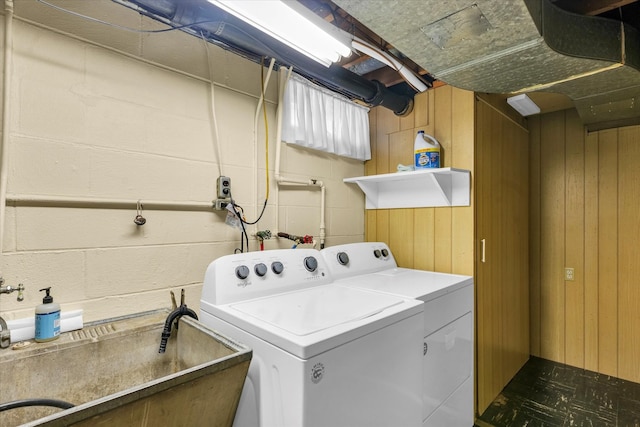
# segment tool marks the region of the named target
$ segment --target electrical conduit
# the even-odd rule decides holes
[[[382,51],[378,48],[357,37],[354,37],[352,43],[353,48],[369,56],[374,58],[396,70],[404,79],[408,83],[415,89],[420,92],[425,92],[428,88],[412,71],[406,68],[404,64],[400,63],[398,60],[388,53]]]

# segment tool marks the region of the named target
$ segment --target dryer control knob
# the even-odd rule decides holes
[[[312,256],[311,256],[304,258],[304,265],[306,269],[310,272],[314,272],[317,268],[318,266],[318,262],[316,258]]]
[[[382,249],[382,251],[381,252],[383,257],[386,258],[389,256],[389,253],[387,249]]]
[[[271,264],[271,269],[273,272],[274,273],[278,275],[282,273],[284,269],[284,267],[282,263],[278,261],[276,261]]]
[[[263,277],[266,275],[267,271],[267,266],[263,263],[259,263],[254,266],[254,270],[257,276],[262,277]]]
[[[337,260],[340,265],[347,265],[349,262],[349,257],[347,253],[345,252],[339,252],[337,255]]]
[[[374,255],[376,258],[380,258],[381,256],[381,251],[379,249],[375,249],[374,251]]]
[[[242,280],[246,279],[249,275],[250,271],[248,267],[244,265],[239,265],[241,266],[236,267],[235,272],[236,277]]]

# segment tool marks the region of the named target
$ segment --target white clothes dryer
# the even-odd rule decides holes
[[[253,356],[240,400],[234,427],[298,427],[371,426],[418,427],[422,418],[421,380],[414,373],[420,369],[422,356],[421,342],[423,321],[423,304],[408,298],[333,284],[327,267],[319,251],[311,249],[289,249],[245,253],[226,256],[214,260],[206,271],[201,300],[201,322],[253,348]]]
[[[474,294],[472,277],[403,268],[399,268],[388,246],[380,241],[340,245],[324,248],[321,252],[336,283],[350,287],[375,291],[390,295],[412,298],[423,302],[425,311],[422,340],[423,352],[422,375],[423,427],[470,427],[474,425],[474,398],[473,394],[474,348],[473,344],[474,328]]]

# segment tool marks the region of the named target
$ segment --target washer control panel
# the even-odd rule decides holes
[[[364,242],[358,243],[339,245],[325,248],[320,251],[334,280],[370,273],[397,267],[396,262],[390,250],[386,244],[382,242]]]
[[[250,252],[223,256],[211,262],[205,274],[202,295],[202,301],[215,305],[247,300],[255,298],[329,283],[332,281],[326,264],[319,250],[301,248]]]

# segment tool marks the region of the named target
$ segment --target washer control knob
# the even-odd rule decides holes
[[[349,257],[347,253],[345,252],[339,252],[337,255],[337,260],[340,265],[347,265],[349,262]]]
[[[283,272],[284,268],[283,264],[281,262],[277,261],[276,261],[271,264],[271,270],[277,275],[281,274]]]
[[[244,265],[241,265],[235,268],[235,274],[237,278],[242,280],[246,279],[249,275],[250,271],[248,267]]]
[[[260,277],[264,277],[266,274],[268,270],[266,265],[263,263],[259,263],[254,266],[254,268],[255,274]]]
[[[314,272],[317,268],[318,266],[318,262],[316,258],[312,256],[311,256],[304,258],[304,265],[306,269],[310,272]]]
[[[383,257],[386,258],[389,256],[389,253],[387,249],[382,249],[381,252]]]
[[[381,251],[379,249],[375,249],[374,251],[374,255],[376,258],[380,258],[381,256]]]

